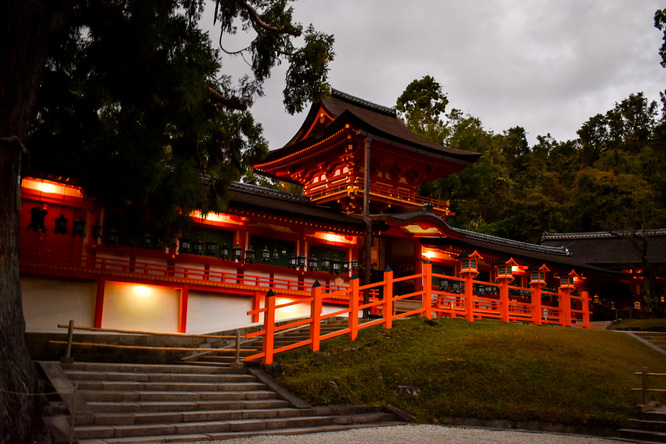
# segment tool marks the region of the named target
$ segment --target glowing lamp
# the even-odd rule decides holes
[[[352,270],[357,271],[359,268],[359,263],[358,259],[354,258],[351,262],[351,266]]]
[[[350,266],[349,262],[345,261],[344,261],[340,264],[342,264],[342,274],[349,273],[350,267]]]
[[[267,246],[265,246],[265,247],[262,251],[262,262],[270,262],[271,258],[271,253]]]
[[[289,258],[289,268],[294,268],[294,269],[298,268],[298,257],[294,255]]]
[[[331,266],[331,273],[340,274],[340,273],[342,269],[342,264],[340,261],[336,260],[333,260]]]

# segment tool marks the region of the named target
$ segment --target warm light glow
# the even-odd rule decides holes
[[[237,224],[238,222],[232,219],[232,217],[226,214],[210,212],[204,217],[200,210],[195,210],[190,213],[190,217],[201,220],[206,220],[206,221],[231,224]]]
[[[64,196],[71,196],[79,198],[83,198],[81,188],[69,185],[27,177],[22,180],[22,188],[30,190],[34,190],[42,194],[54,194],[61,198]]]
[[[429,259],[432,259],[437,254],[434,251],[430,250],[423,252],[423,256]]]
[[[335,243],[341,243],[355,245],[357,242],[355,236],[343,235],[327,232],[315,232],[314,236],[315,238],[324,240],[328,242]]]
[[[519,271],[520,268],[518,268],[520,267],[515,265],[511,267],[512,272],[514,273],[518,271]]]
[[[135,285],[134,284],[133,289],[135,295],[143,298],[148,297],[153,293],[153,289],[149,286],[143,285]]]

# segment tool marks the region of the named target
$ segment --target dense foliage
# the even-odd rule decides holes
[[[615,230],[637,230],[666,226],[666,173],[661,166],[666,160],[666,102],[662,95],[662,107],[647,100],[643,93],[632,94],[605,113],[594,116],[582,125],[575,140],[558,141],[549,136],[539,136],[535,145],[529,146],[524,128],[516,127],[497,134],[485,128],[479,119],[454,109],[444,115],[442,108],[432,104],[447,104],[439,84],[427,76],[411,83],[398,101],[397,109],[403,111],[407,125],[420,134],[453,147],[482,153],[480,160],[473,166],[454,176],[426,184],[421,191],[433,197],[451,200],[451,206],[456,216],[449,221],[455,226],[524,241],[538,242],[544,231],[561,232]],[[405,106],[405,98],[422,109],[416,112]],[[433,138],[433,127],[438,129]],[[417,115],[421,123],[413,120]]]

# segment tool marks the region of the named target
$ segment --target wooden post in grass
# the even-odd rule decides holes
[[[422,315],[428,319],[432,319],[432,263],[428,260],[426,260],[423,265],[423,307],[424,311]]]
[[[583,316],[582,322],[584,328],[591,328],[590,319],[590,304],[589,293],[586,289],[581,292],[582,299],[581,297],[582,309],[582,318]]]
[[[465,276],[465,314],[467,322],[474,322],[474,302],[473,281],[474,275],[471,273],[466,273]]]
[[[384,273],[383,305],[384,327],[388,329],[392,328],[393,312],[393,272],[389,265],[387,267]]]
[[[359,279],[355,272],[350,282],[349,310],[350,310],[348,318],[349,325],[350,335],[351,340],[355,340],[358,335],[358,317],[359,295]]]
[[[320,347],[320,338],[322,302],[321,284],[316,280],[311,289],[311,311],[310,316],[311,320],[310,335],[310,347],[313,352],[319,351]]]
[[[263,342],[263,350],[264,354],[263,363],[269,365],[273,363],[274,347],[275,321],[275,315],[276,299],[273,291],[270,289],[266,295],[265,301],[266,311],[264,315],[264,330],[265,330]]]

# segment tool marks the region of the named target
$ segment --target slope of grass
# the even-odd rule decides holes
[[[617,427],[633,414],[639,397],[629,389],[640,386],[640,379],[633,374],[645,365],[652,371],[666,372],[666,357],[625,334],[616,332],[502,323],[494,321],[479,321],[472,323],[454,319],[426,320],[421,317],[398,322],[392,330],[375,327],[362,331],[357,342],[345,337],[323,343],[321,352],[313,353],[307,349],[294,350],[277,356],[277,365],[273,367],[275,378],[288,389],[313,404],[358,404],[393,405],[413,414],[420,423],[445,423],[447,417],[463,417],[489,420],[540,421],[575,425]],[[418,395],[399,394],[399,386],[418,388]]]
[[[647,319],[623,319],[609,325],[608,328],[612,330],[623,330],[646,331],[666,331],[666,318],[649,318]]]

